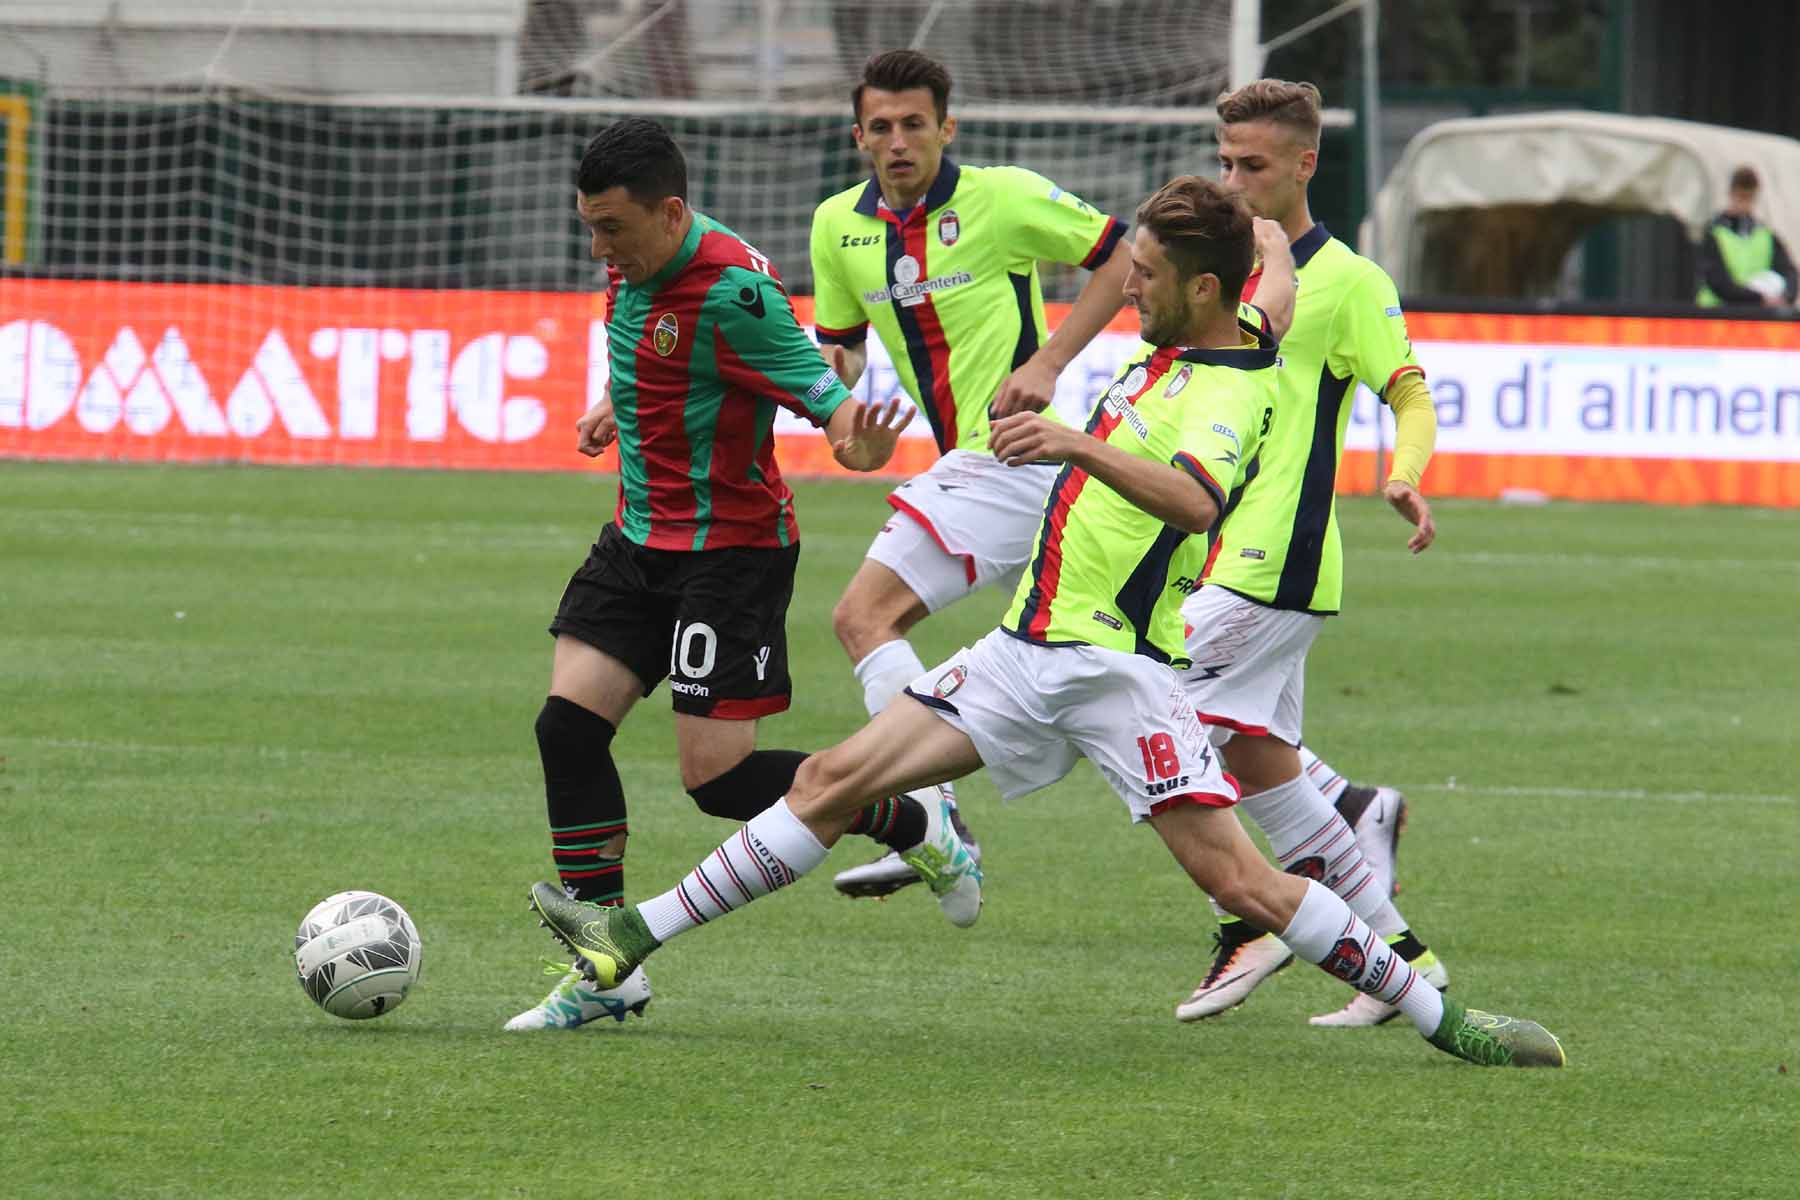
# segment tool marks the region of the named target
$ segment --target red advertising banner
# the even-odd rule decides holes
[[[602,391],[608,366],[597,297],[586,295],[72,282],[0,278],[0,457],[366,465],[461,469],[607,469],[575,454],[573,422]],[[1560,498],[1800,506],[1800,324],[1774,321],[1414,313],[1407,320],[1438,405],[1440,440],[1424,484],[1431,494],[1477,496],[1522,492]],[[1063,373],[1054,403],[1077,420],[1137,343],[1135,321],[1121,316]],[[1370,491],[1377,444],[1392,445],[1383,409],[1364,391],[1353,406],[1339,490]],[[783,413],[778,453],[788,473],[838,473],[821,434]],[[936,457],[923,422],[916,422],[884,475],[914,475]],[[898,385],[877,339],[858,394],[884,400]],[[796,299],[797,314],[810,325],[810,300]]]

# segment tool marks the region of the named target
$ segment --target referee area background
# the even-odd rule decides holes
[[[0,1036],[17,1100],[0,1108],[8,1195],[541,1195],[594,1186],[644,1195],[1057,1195],[1778,1197],[1793,1194],[1794,895],[1800,646],[1789,630],[1800,587],[1800,324],[1791,308],[1697,309],[1693,243],[1741,164],[1762,174],[1759,218],[1800,246],[1800,103],[1790,80],[1800,9],[1762,0],[1719,13],[1659,0],[125,0],[0,0],[0,805],[1,974],[16,1005]],[[989,859],[988,908],[974,931],[947,930],[921,889],[865,904],[810,883],[665,957],[647,1021],[543,1040],[497,1033],[552,946],[524,913],[524,887],[547,870],[531,715],[541,700],[555,592],[614,508],[616,460],[579,457],[573,424],[606,384],[603,282],[571,200],[585,140],[622,114],[662,120],[688,155],[695,204],[769,255],[809,328],[812,207],[869,173],[849,134],[851,80],[871,52],[916,45],[950,66],[957,162],[1031,167],[1120,218],[1171,175],[1215,172],[1213,97],[1259,74],[1318,82],[1328,109],[1312,213],[1395,275],[1441,428],[1422,489],[1437,505],[1439,543],[1418,559],[1376,492],[1393,426],[1359,390],[1339,479],[1346,603],[1309,661],[1308,741],[1348,776],[1405,790],[1412,814],[1398,873],[1460,989],[1538,1018],[1565,1038],[1566,1072],[1474,1072],[1435,1058],[1400,1028],[1321,1032],[1304,1019],[1342,997],[1289,971],[1224,1020],[1182,1027],[1169,1014],[1209,959],[1213,918],[1085,767],[1048,792],[1006,807],[979,775],[963,791]],[[831,632],[831,608],[887,512],[884,492],[937,456],[921,420],[879,480],[847,478],[816,430],[783,416],[777,455],[796,492],[803,551],[789,622],[795,701],[763,741],[819,749],[855,729],[859,692]],[[285,951],[294,923],[319,896],[368,887],[405,903],[427,947],[420,993],[383,1022],[334,1023],[297,997]],[[618,737],[639,887],[672,882],[719,834],[682,794],[661,694]],[[1138,339],[1127,313],[1062,375],[1055,404],[1080,416]],[[929,664],[993,627],[1005,598],[983,592],[930,621],[916,640]],[[1053,325],[1086,276],[1061,266],[1043,272]],[[896,379],[876,339],[857,395],[886,400]]]

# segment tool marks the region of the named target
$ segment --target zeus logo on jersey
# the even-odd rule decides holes
[[[841,239],[840,248],[846,248],[877,245],[885,241],[881,234],[860,236],[845,234]]]

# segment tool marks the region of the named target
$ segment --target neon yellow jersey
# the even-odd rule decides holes
[[[1017,637],[1049,645],[1090,644],[1170,662],[1181,656],[1184,632],[1178,608],[1191,583],[1172,570],[1189,535],[1158,520],[1085,471],[1065,465],[1049,493],[1039,534],[1002,628]],[[1222,510],[1247,473],[1253,474],[1261,433],[1277,401],[1276,343],[1261,327],[1239,320],[1245,343],[1236,349],[1143,348],[1147,353],[1126,364],[1094,409],[1087,431],[1131,455],[1177,466],[1202,483]]]
[[[1039,175],[1018,167],[961,167],[946,157],[927,195],[903,216],[888,208],[874,179],[826,199],[816,209],[810,234],[817,332],[821,342],[861,346],[872,323],[894,363],[902,385],[926,416],[940,449],[987,450],[989,425],[988,406],[1007,376],[1030,358],[1048,337],[1037,262],[1052,261],[1094,268],[1107,260],[1126,227]]]
[[[1206,564],[1204,580],[1273,607],[1331,615],[1340,609],[1342,589],[1342,549],[1335,513],[1335,481],[1357,381],[1381,396],[1400,373],[1422,370],[1415,359],[1394,283],[1376,263],[1359,256],[1318,224],[1293,243],[1298,285],[1293,323],[1280,345],[1279,396],[1271,428],[1263,439],[1259,475],[1228,514]]]

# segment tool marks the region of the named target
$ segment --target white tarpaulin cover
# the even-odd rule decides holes
[[[1439,270],[1427,272],[1425,259],[1442,245],[1425,235],[1434,215],[1451,211],[1557,209],[1578,213],[1630,212],[1663,215],[1679,220],[1694,240],[1723,204],[1732,170],[1751,165],[1762,179],[1757,212],[1789,246],[1800,246],[1800,140],[1689,121],[1576,111],[1556,111],[1443,121],[1416,134],[1378,194],[1373,257],[1393,276],[1402,292],[1442,288]],[[1553,242],[1553,222],[1547,213],[1537,235]],[[1485,231],[1475,222],[1466,231],[1478,237]],[[1366,221],[1358,244],[1370,245]]]

